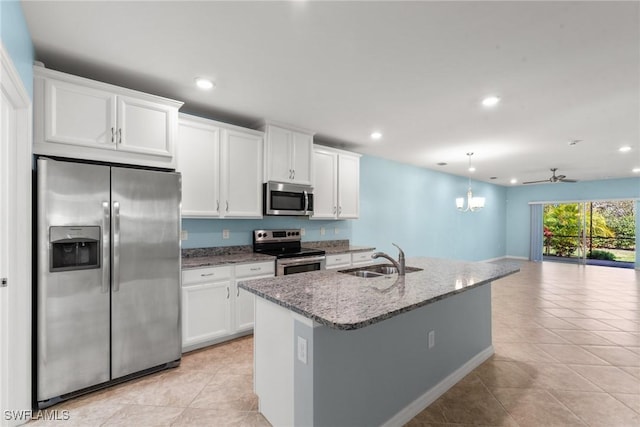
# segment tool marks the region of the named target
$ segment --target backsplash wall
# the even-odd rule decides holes
[[[188,233],[188,239],[182,241],[182,249],[224,246],[247,245],[252,245],[252,234],[254,229],[304,228],[306,234],[302,237],[302,241],[312,241],[346,239],[351,240],[351,220],[310,220],[306,217],[288,217],[276,216],[253,220],[229,219],[182,219],[182,229]],[[223,230],[229,230],[229,239],[223,239]],[[321,228],[324,228],[325,234],[321,236]]]

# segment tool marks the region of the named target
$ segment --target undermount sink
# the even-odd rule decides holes
[[[353,268],[344,270],[340,270],[337,272],[341,273],[353,275],[358,277],[369,278],[385,276],[387,275],[396,274],[398,271],[396,267],[390,264],[372,264],[374,265]],[[408,273],[422,270],[421,268],[411,267],[405,267],[405,273]]]

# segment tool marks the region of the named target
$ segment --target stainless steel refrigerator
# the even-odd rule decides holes
[[[37,203],[36,362],[36,405],[43,408],[73,395],[145,372],[178,365],[181,357],[180,296],[180,177],[179,173],[118,167],[38,158],[37,163]]]

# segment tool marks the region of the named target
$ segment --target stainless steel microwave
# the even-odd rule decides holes
[[[268,215],[300,216],[313,214],[313,187],[305,185],[277,182],[270,181],[264,184],[263,193],[263,214]]]

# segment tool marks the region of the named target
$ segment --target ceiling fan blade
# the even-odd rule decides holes
[[[521,183],[524,184],[531,184],[540,183],[551,182],[551,180],[549,179],[544,179],[546,180],[529,181]]]
[[[573,183],[578,182],[577,180],[571,179],[562,178],[558,180],[562,182]]]

